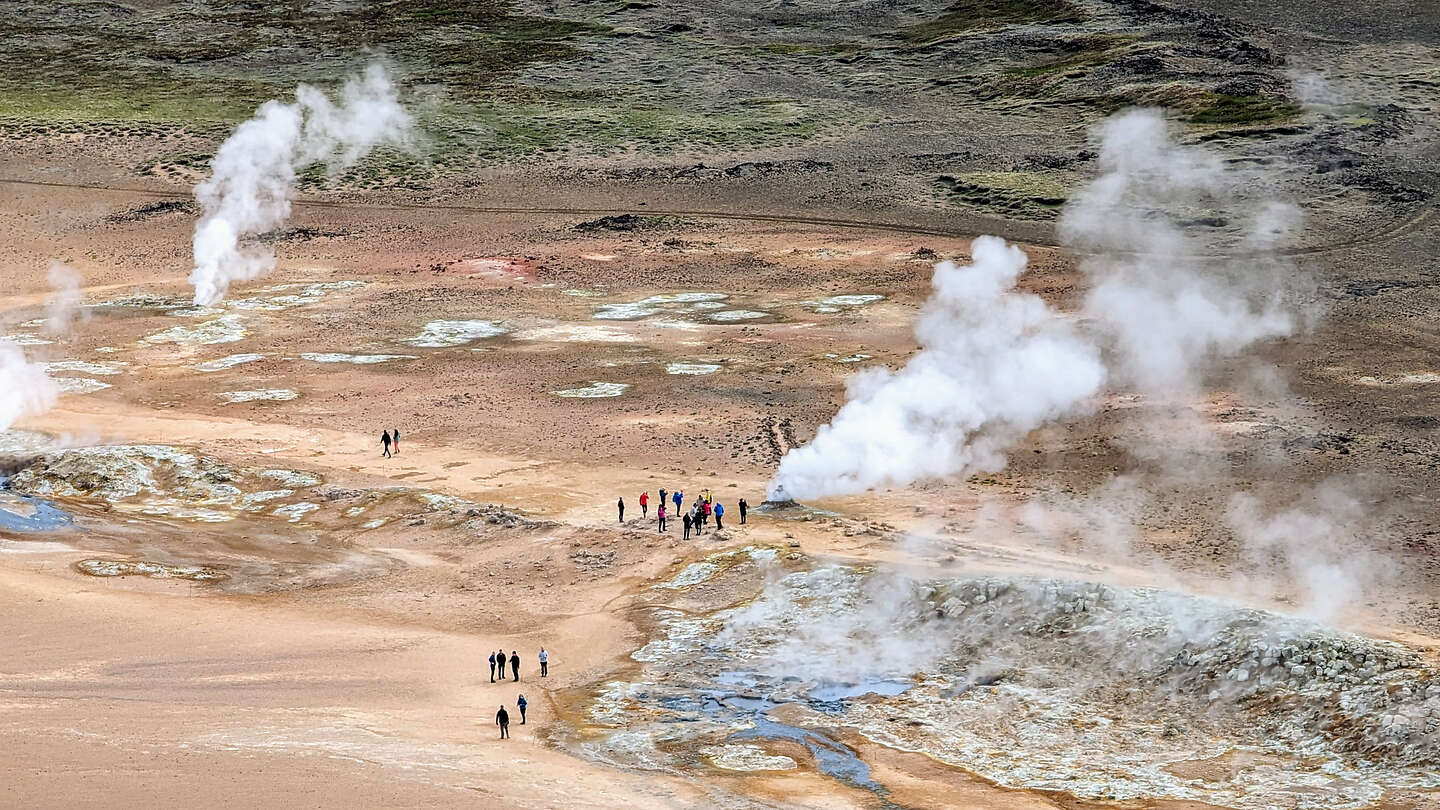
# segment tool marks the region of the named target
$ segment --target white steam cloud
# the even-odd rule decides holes
[[[1233,577],[1237,590],[1258,596],[1290,595],[1304,614],[1321,619],[1335,619],[1367,589],[1393,574],[1367,525],[1375,516],[1339,481],[1315,487],[1295,482],[1264,500],[1233,477],[1222,439],[1195,406],[1216,384],[1266,376],[1247,352],[1267,341],[1290,336],[1307,325],[1308,280],[1284,256],[1301,223],[1295,207],[1265,200],[1264,177],[1234,170],[1202,147],[1177,144],[1165,119],[1157,111],[1137,110],[1114,115],[1098,128],[1100,175],[1068,203],[1058,229],[1066,246],[1079,255],[1086,288],[1078,321],[1012,288],[1025,263],[1022,253],[990,236],[975,240],[971,266],[937,265],[933,292],[916,329],[922,348],[901,371],[873,370],[851,378],[847,403],[809,444],[786,453],[770,485],[770,499],[810,499],[1001,469],[1015,446],[1034,428],[1083,415],[1103,386],[1138,395],[1114,440],[1136,463],[1081,497],[1030,500],[979,515],[979,530],[1015,534],[1063,547],[1074,542],[1113,561],[1134,564],[1140,530],[1161,512],[1178,516],[1177,494],[1229,504],[1210,527],[1235,539],[1244,573]],[[1144,564],[1168,579],[1164,563],[1157,559]]]
[[[276,261],[270,248],[246,240],[283,224],[289,217],[297,172],[322,161],[332,173],[346,169],[381,144],[408,145],[413,123],[384,67],[378,64],[347,80],[336,104],[319,89],[302,84],[297,88],[295,103],[266,102],[222,144],[212,161],[212,176],[196,187],[195,195],[205,213],[196,226],[193,242],[195,267],[190,277],[197,305],[210,305],[222,299],[233,282],[248,280],[270,271]]]
[[[5,379],[5,384],[0,386],[0,431],[7,430],[22,418],[43,413],[54,405],[58,397],[58,387],[47,374],[44,365],[30,362],[21,348],[9,340],[0,341],[0,379]]]
[[[1356,495],[1356,482],[1334,479],[1313,488],[1280,508],[1268,508],[1259,496],[1248,491],[1232,495],[1225,513],[1225,522],[1240,542],[1247,572],[1242,583],[1255,592],[1273,592],[1288,585],[1295,590],[1300,602],[1296,607],[1301,613],[1322,620],[1334,619],[1367,599],[1367,592],[1395,576],[1390,560],[1380,553],[1357,551],[1356,537],[1374,544],[1373,528],[1376,521],[1372,509]]]
[[[0,431],[8,430],[21,419],[44,413],[54,406],[60,393],[58,386],[48,374],[45,364],[30,361],[22,347],[7,339],[0,339],[0,380],[5,381],[0,387]],[[52,261],[46,274],[53,292],[46,304],[46,316],[42,325],[46,331],[55,335],[68,335],[78,314],[83,314],[82,276],[63,262]]]
[[[1240,261],[1219,261],[1206,257],[1207,242],[1161,213],[1170,210],[1204,211],[1220,201],[1231,207],[1233,182],[1214,155],[1173,143],[1166,120],[1151,110],[1135,110],[1112,117],[1101,128],[1100,176],[1072,199],[1059,225],[1065,245],[1090,254],[1080,265],[1090,285],[1083,309],[1107,343],[1116,380],[1148,393],[1193,393],[1210,363],[1238,353],[1260,341],[1292,334],[1297,324],[1285,283],[1288,268],[1268,252],[1296,232],[1300,216],[1294,207],[1271,202],[1259,207],[1248,230],[1247,253]]]
[[[1082,413],[1107,380],[1150,394],[1193,394],[1212,365],[1262,341],[1291,334],[1297,327],[1285,266],[1272,250],[1293,235],[1299,220],[1294,207],[1262,204],[1246,229],[1243,259],[1225,261],[1207,256],[1206,240],[1189,235],[1186,225],[1169,219],[1172,210],[1206,213],[1214,203],[1234,204],[1234,179],[1217,158],[1202,149],[1174,144],[1165,119],[1155,110],[1134,110],[1112,117],[1099,129],[1101,175],[1072,199],[1059,228],[1066,244],[1086,257],[1080,264],[1089,284],[1083,312],[1084,330],[1036,297],[1013,288],[1026,263],[1023,252],[989,236],[973,243],[971,266],[937,265],[933,293],[915,330],[922,348],[899,372],[869,370],[850,379],[847,403],[809,444],[786,453],[770,486],[770,499],[808,499],[1002,469],[1008,452],[1036,427]]]
[[[1029,432],[1050,421],[1074,413],[1102,385],[1105,375],[1097,350],[1038,296],[1015,290],[1015,281],[1028,262],[1022,250],[995,237],[981,237],[972,244],[973,264],[961,268],[947,261],[936,265],[931,296],[914,331],[922,348],[899,373],[877,368],[853,376],[848,384],[848,401],[830,424],[822,426],[810,445],[787,452],[771,487],[770,500],[807,499],[1004,468],[1007,451]]]
[[[52,261],[49,267],[47,276],[54,295],[47,301],[45,329],[52,334],[61,335],[69,333],[77,317],[84,317],[82,286],[83,278],[77,271],[62,262]]]

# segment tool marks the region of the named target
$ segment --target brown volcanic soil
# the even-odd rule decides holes
[[[413,508],[379,529],[326,512],[295,525],[269,515],[210,525],[72,503],[86,532],[0,536],[0,630],[17,652],[0,671],[0,804],[28,807],[163,805],[302,806],[869,807],[876,798],[808,772],[706,779],[609,769],[563,750],[556,730],[578,721],[566,697],[620,673],[645,636],[632,621],[636,593],[709,550],[760,541],[846,559],[917,563],[897,538],[907,530],[936,536],[963,566],[1150,583],[1165,575],[1196,591],[1230,593],[1246,565],[1218,519],[1228,491],[1255,488],[1278,502],[1332,476],[1357,476],[1374,525],[1354,559],[1382,551],[1390,571],[1341,617],[1354,626],[1428,647],[1440,630],[1434,471],[1440,466],[1440,424],[1433,412],[1438,296],[1433,31],[1369,3],[1319,4],[1292,10],[1246,0],[1196,0],[1186,6],[1248,18],[1268,31],[1146,2],[1112,3],[1084,20],[951,35],[925,45],[866,35],[878,13],[891,29],[930,20],[945,9],[831,9],[827,2],[765,19],[708,4],[624,4],[621,25],[651,32],[620,48],[585,40],[591,59],[529,79],[561,88],[592,73],[626,92],[683,48],[679,82],[707,86],[712,100],[784,91],[833,121],[811,138],[516,156],[380,191],[311,191],[278,244],[278,271],[230,293],[241,300],[277,283],[364,281],[285,311],[230,310],[249,332],[237,343],[178,345],[143,338],[210,319],[167,316],[165,309],[99,308],[68,337],[28,349],[32,359],[130,363],[99,392],[71,396],[23,426],[79,441],[180,444],[240,466],[309,469],[339,493],[418,487],[520,512],[531,524]],[[935,257],[965,258],[971,235],[991,231],[1036,245],[1053,243],[1051,191],[1072,189],[1092,171],[1084,131],[1111,103],[1175,101],[1174,80],[1280,99],[1287,72],[1320,67],[1352,102],[1266,120],[1192,124],[1187,138],[1210,142],[1237,163],[1275,168],[1281,195],[1303,203],[1311,226],[1296,262],[1317,279],[1322,320],[1313,332],[1266,349],[1299,402],[1228,369],[1205,401],[1181,404],[1215,427],[1223,443],[1204,460],[1225,472],[1203,486],[1174,481],[1141,510],[1133,556],[1113,561],[1083,531],[1055,542],[987,524],[988,514],[1039,497],[1064,517],[1098,484],[1133,465],[1123,439],[1164,405],[1115,396],[1087,421],[1037,432],[1002,474],[827,502],[840,518],[807,522],[764,518],[685,544],[635,517],[640,490],[713,488],[722,502],[758,501],[780,455],[832,416],[856,367],[904,362]],[[90,304],[141,294],[187,299],[193,209],[146,207],[186,200],[193,173],[166,167],[177,152],[211,149],[227,126],[174,135],[59,130],[7,118],[0,147],[0,312],[9,334],[43,313],[51,258],[80,270]],[[868,746],[863,753],[899,807],[1084,807],[1068,798],[1002,790],[919,757]],[[593,318],[597,307],[686,292],[726,293],[726,306],[766,312],[766,318],[722,325],[691,309],[628,322]],[[484,679],[487,652],[501,646],[521,652],[533,720],[504,745],[493,739],[493,708],[518,690]],[[80,575],[71,564],[95,556],[226,567],[221,584]],[[1069,256],[1041,245],[1022,283],[1063,307],[1074,303],[1079,279]],[[430,321],[473,319],[504,323],[508,334],[441,349],[406,344]],[[306,352],[416,355],[375,366],[316,363]],[[885,294],[883,302],[821,314],[807,303],[835,294]],[[632,386],[617,398],[572,399],[550,393],[602,381]],[[289,402],[226,403],[224,391],[295,389]],[[623,212],[659,218],[634,231],[576,226]],[[265,359],[210,373],[191,366],[243,351]],[[379,459],[378,432],[396,426],[405,434],[401,456]],[[713,375],[668,375],[670,362],[719,364]],[[530,679],[540,645],[552,651],[552,678]],[[761,29],[763,72],[738,59]],[[1286,608],[1294,593],[1231,594]],[[613,501],[623,494],[631,521],[615,526]],[[546,13],[582,14],[577,3],[557,2]],[[677,18],[687,30],[652,37]],[[1388,806],[1425,806],[1413,795]]]
[[[979,566],[1148,582],[1146,569],[1090,563],[1096,553],[1080,537],[1059,548],[997,538],[971,523],[980,506],[1016,502],[1041,489],[1084,491],[1127,462],[1113,440],[1135,425],[1137,405],[1120,399],[1082,424],[1040,432],[1004,475],[834,502],[844,519],[808,524],[761,518],[687,545],[634,518],[640,490],[713,488],[729,506],[740,495],[757,504],[780,452],[809,437],[843,400],[843,377],[861,364],[900,364],[914,346],[908,329],[926,293],[932,255],[964,259],[968,240],[874,230],[698,218],[652,222],[638,232],[576,228],[583,216],[301,206],[292,226],[342,234],[282,242],[276,274],[231,292],[240,301],[282,283],[363,280],[364,288],[332,291],[313,303],[279,311],[233,310],[250,334],[235,343],[188,345],[146,342],[145,337],[217,316],[179,317],[157,310],[97,307],[69,338],[30,349],[36,358],[130,363],[107,390],[72,396],[24,426],[60,435],[189,446],[236,464],[309,469],[340,490],[409,485],[515,509],[540,522],[528,527],[408,519],[366,532],[322,518],[296,525],[259,517],[232,526],[146,518],[137,531],[77,503],[89,533],[53,537],[71,547],[0,555],[11,603],[3,629],[29,652],[7,675],[6,780],[13,801],[29,806],[158,795],[178,804],[242,795],[256,807],[299,795],[308,804],[467,805],[483,794],[512,806],[548,805],[559,795],[582,806],[867,805],[867,795],[803,773],[698,786],[683,779],[615,773],[543,744],[570,709],[544,696],[607,679],[645,639],[628,621],[629,596],[696,555],[739,542],[798,543],[806,552],[905,562],[889,526],[929,531]],[[1224,434],[1232,484],[1257,480],[1272,432],[1314,440],[1293,450],[1287,488],[1357,467],[1387,474],[1395,499],[1424,488],[1430,463],[1413,433],[1397,446],[1392,422],[1376,422],[1337,455],[1332,413],[1360,415],[1354,391],[1401,410],[1418,402],[1328,370],[1324,389],[1311,384],[1314,352],[1356,351],[1353,334],[1329,327],[1279,351],[1312,404],[1304,413],[1234,391],[1197,406]],[[154,200],[142,194],[0,184],[21,252],[69,257],[86,278],[90,303],[144,293],[182,298],[187,215],[115,223],[107,218]],[[1179,488],[1143,519],[1138,559],[1160,558],[1198,590],[1225,591],[1234,548],[1216,524],[1209,492]],[[871,751],[877,774],[906,806],[1033,806],[1050,802],[968,781],[916,759]],[[1406,576],[1351,618],[1387,634],[1436,632],[1435,574],[1424,536],[1403,533]],[[535,720],[504,747],[489,738],[493,707],[517,690],[484,681],[485,657],[494,646],[520,650],[528,673],[542,644],[555,656],[552,679],[526,681]],[[139,578],[97,581],[65,566],[96,554],[228,566],[231,578],[218,587]],[[769,313],[738,325],[707,322],[708,310],[666,312],[633,322],[594,319],[597,307],[679,292],[724,292],[726,305]],[[432,320],[497,320],[512,332],[447,348],[405,344]],[[1078,279],[1064,256],[1037,247],[1025,285],[1064,306]],[[22,261],[7,307],[11,324],[40,316],[47,284],[33,262]],[[359,366],[303,360],[302,352],[414,354],[418,359]],[[804,302],[842,293],[887,295],[882,302],[820,314]],[[598,381],[633,385],[619,398],[571,399],[549,393]],[[221,392],[294,388],[290,402],[225,403]],[[243,351],[265,359],[206,374],[191,365]],[[400,457],[379,459],[378,431],[398,425],[405,436]],[[719,364],[713,375],[667,375],[674,361]],[[1374,347],[1362,367],[1376,377],[1393,354]],[[601,329],[604,340],[566,340],[566,328]],[[631,521],[614,526],[614,498],[625,495]],[[1405,520],[1428,524],[1428,511],[1407,509]]]

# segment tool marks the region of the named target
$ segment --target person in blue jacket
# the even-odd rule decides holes
[[[528,704],[523,694],[518,696],[517,705],[521,718],[521,725],[526,724],[526,712]]]
[[[723,504],[716,502],[713,506],[713,514],[715,518],[715,527],[717,531],[723,529],[723,519],[724,509]]]

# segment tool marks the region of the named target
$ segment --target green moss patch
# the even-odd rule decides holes
[[[935,179],[936,185],[947,193],[951,199],[967,206],[1005,217],[1030,220],[1046,220],[1055,218],[1066,201],[1070,186],[1062,176],[1035,172],[972,172],[955,175],[942,175]]]
[[[1184,110],[1191,122],[1199,124],[1248,124],[1271,123],[1292,118],[1300,114],[1301,106],[1287,100],[1256,94],[1239,96],[1216,93],[1206,93],[1191,102]]]
[[[899,32],[900,39],[913,46],[924,46],[966,33],[1012,25],[1044,23],[1080,22],[1083,18],[1080,10],[1066,0],[959,0],[936,19],[907,26]]]

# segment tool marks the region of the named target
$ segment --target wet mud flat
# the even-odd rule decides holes
[[[628,769],[754,776],[808,769],[890,804],[891,793],[859,752],[871,744],[926,757],[1004,788],[1062,793],[1081,801],[1192,801],[1233,808],[1363,808],[1382,802],[1432,801],[1440,790],[1440,672],[1432,651],[1348,633],[1315,622],[1176,592],[1069,580],[982,576],[921,580],[871,567],[827,564],[783,549],[752,547],[722,552],[678,568],[638,610],[651,639],[632,655],[632,669],[571,699],[574,731],[560,742],[585,757]]]

